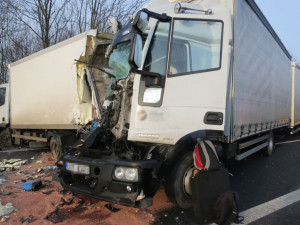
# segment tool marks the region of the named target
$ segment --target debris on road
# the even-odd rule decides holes
[[[27,217],[22,217],[20,220],[21,223],[26,223],[24,222],[29,223],[30,223],[38,219],[31,215]]]
[[[10,217],[11,216],[6,216],[2,217],[2,219],[0,221],[2,223],[7,221]]]
[[[12,204],[13,203],[7,203],[7,204],[3,206],[1,202],[0,203],[0,216],[5,216],[9,214],[15,210],[15,209]]]
[[[6,180],[4,178],[0,178],[0,187]]]
[[[22,190],[27,191],[35,191],[39,190],[42,186],[42,182],[37,180],[27,180],[24,184],[23,182],[22,189]]]
[[[0,161],[0,172],[10,171],[14,171],[17,168],[19,168],[24,165],[28,163],[28,161],[26,158],[25,160],[19,159],[12,159],[6,160],[8,159],[3,159],[1,163]]]
[[[4,213],[12,213],[12,215],[7,214],[0,217],[0,224],[27,224],[31,223],[33,224],[58,223],[64,225],[71,224],[75,225],[84,224],[88,225],[99,224],[117,224],[121,220],[124,225],[151,224],[154,220],[151,213],[155,210],[131,209],[120,205],[106,204],[109,202],[101,201],[86,196],[78,195],[74,196],[71,192],[62,189],[60,184],[52,176],[57,175],[55,163],[56,159],[49,153],[39,154],[34,155],[28,155],[26,164],[22,165],[21,168],[15,168],[12,164],[17,163],[23,164],[24,158],[20,161],[19,157],[12,157],[4,160],[0,159],[0,168],[4,168],[0,175],[0,181],[2,184],[0,191],[0,197],[3,204],[0,208],[4,209]],[[32,192],[32,184],[29,184],[29,191],[22,191],[22,186],[29,181],[41,181],[40,189]],[[166,196],[158,196],[161,202],[166,202]],[[11,207],[17,205],[17,210]],[[41,161],[43,164],[36,163]],[[10,157],[8,153],[6,157]],[[5,203],[13,203],[7,205]]]
[[[113,207],[111,204],[107,204],[104,206],[112,212],[117,212],[121,210],[118,208]]]

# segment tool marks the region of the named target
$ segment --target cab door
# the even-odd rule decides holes
[[[8,124],[9,122],[9,97],[8,93],[9,93],[8,89],[8,85],[1,85],[0,88],[0,126],[4,126]]]

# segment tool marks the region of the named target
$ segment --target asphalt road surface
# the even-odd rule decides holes
[[[232,189],[238,192],[240,199],[240,210],[245,217],[243,224],[260,225],[300,225],[300,138],[300,134],[298,134],[282,140],[276,139],[276,146],[275,151],[271,157],[265,157],[259,152],[241,161],[237,162],[228,168],[229,172],[234,175],[231,178]],[[177,207],[166,211],[162,211],[160,217],[154,224],[165,224],[170,225],[175,224],[182,225],[193,225],[197,223],[192,211],[183,211]],[[288,206],[289,200],[296,201]],[[289,199],[285,195],[292,193]]]
[[[260,225],[272,224],[273,225],[280,225],[284,224],[293,225],[300,225],[300,133],[283,140],[276,140],[277,145],[275,151],[271,157],[265,157],[259,152],[249,157],[230,166],[228,169],[233,176],[231,177],[232,189],[238,192],[240,199],[240,210],[245,218],[243,224]],[[156,225],[160,224],[171,225],[177,224],[180,225],[193,225],[197,223],[192,211],[185,211],[175,207],[170,209],[159,212],[153,224]],[[44,150],[26,151],[17,150],[9,151],[2,150],[0,153],[0,159],[4,157],[11,158],[28,158],[39,154]]]

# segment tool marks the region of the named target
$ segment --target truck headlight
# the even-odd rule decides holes
[[[115,180],[128,181],[133,181],[135,182],[139,180],[138,168],[120,167],[116,167],[114,171],[114,178]]]
[[[157,103],[159,102],[161,98],[162,88],[147,88],[144,93],[143,100],[144,103]]]
[[[114,173],[115,177],[116,178],[120,180],[123,179],[124,175],[124,169],[120,167],[118,167],[116,168]]]

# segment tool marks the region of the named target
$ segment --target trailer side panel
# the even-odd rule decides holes
[[[43,50],[39,52],[11,64],[10,72],[11,98],[11,128],[24,129],[75,129],[80,122],[81,112],[81,106],[78,89],[78,69],[75,60],[85,55],[87,42],[88,33],[84,33]],[[92,31],[95,33],[89,32],[95,37],[97,31]]]
[[[235,1],[235,15],[234,22],[235,26],[234,35],[235,42],[234,47],[234,78],[233,101],[233,128],[232,139],[234,140],[257,133],[283,126],[289,125],[291,97],[291,65],[289,56],[286,51],[282,48],[281,41],[270,32],[271,28],[267,26],[257,12],[256,13],[246,0]]]

